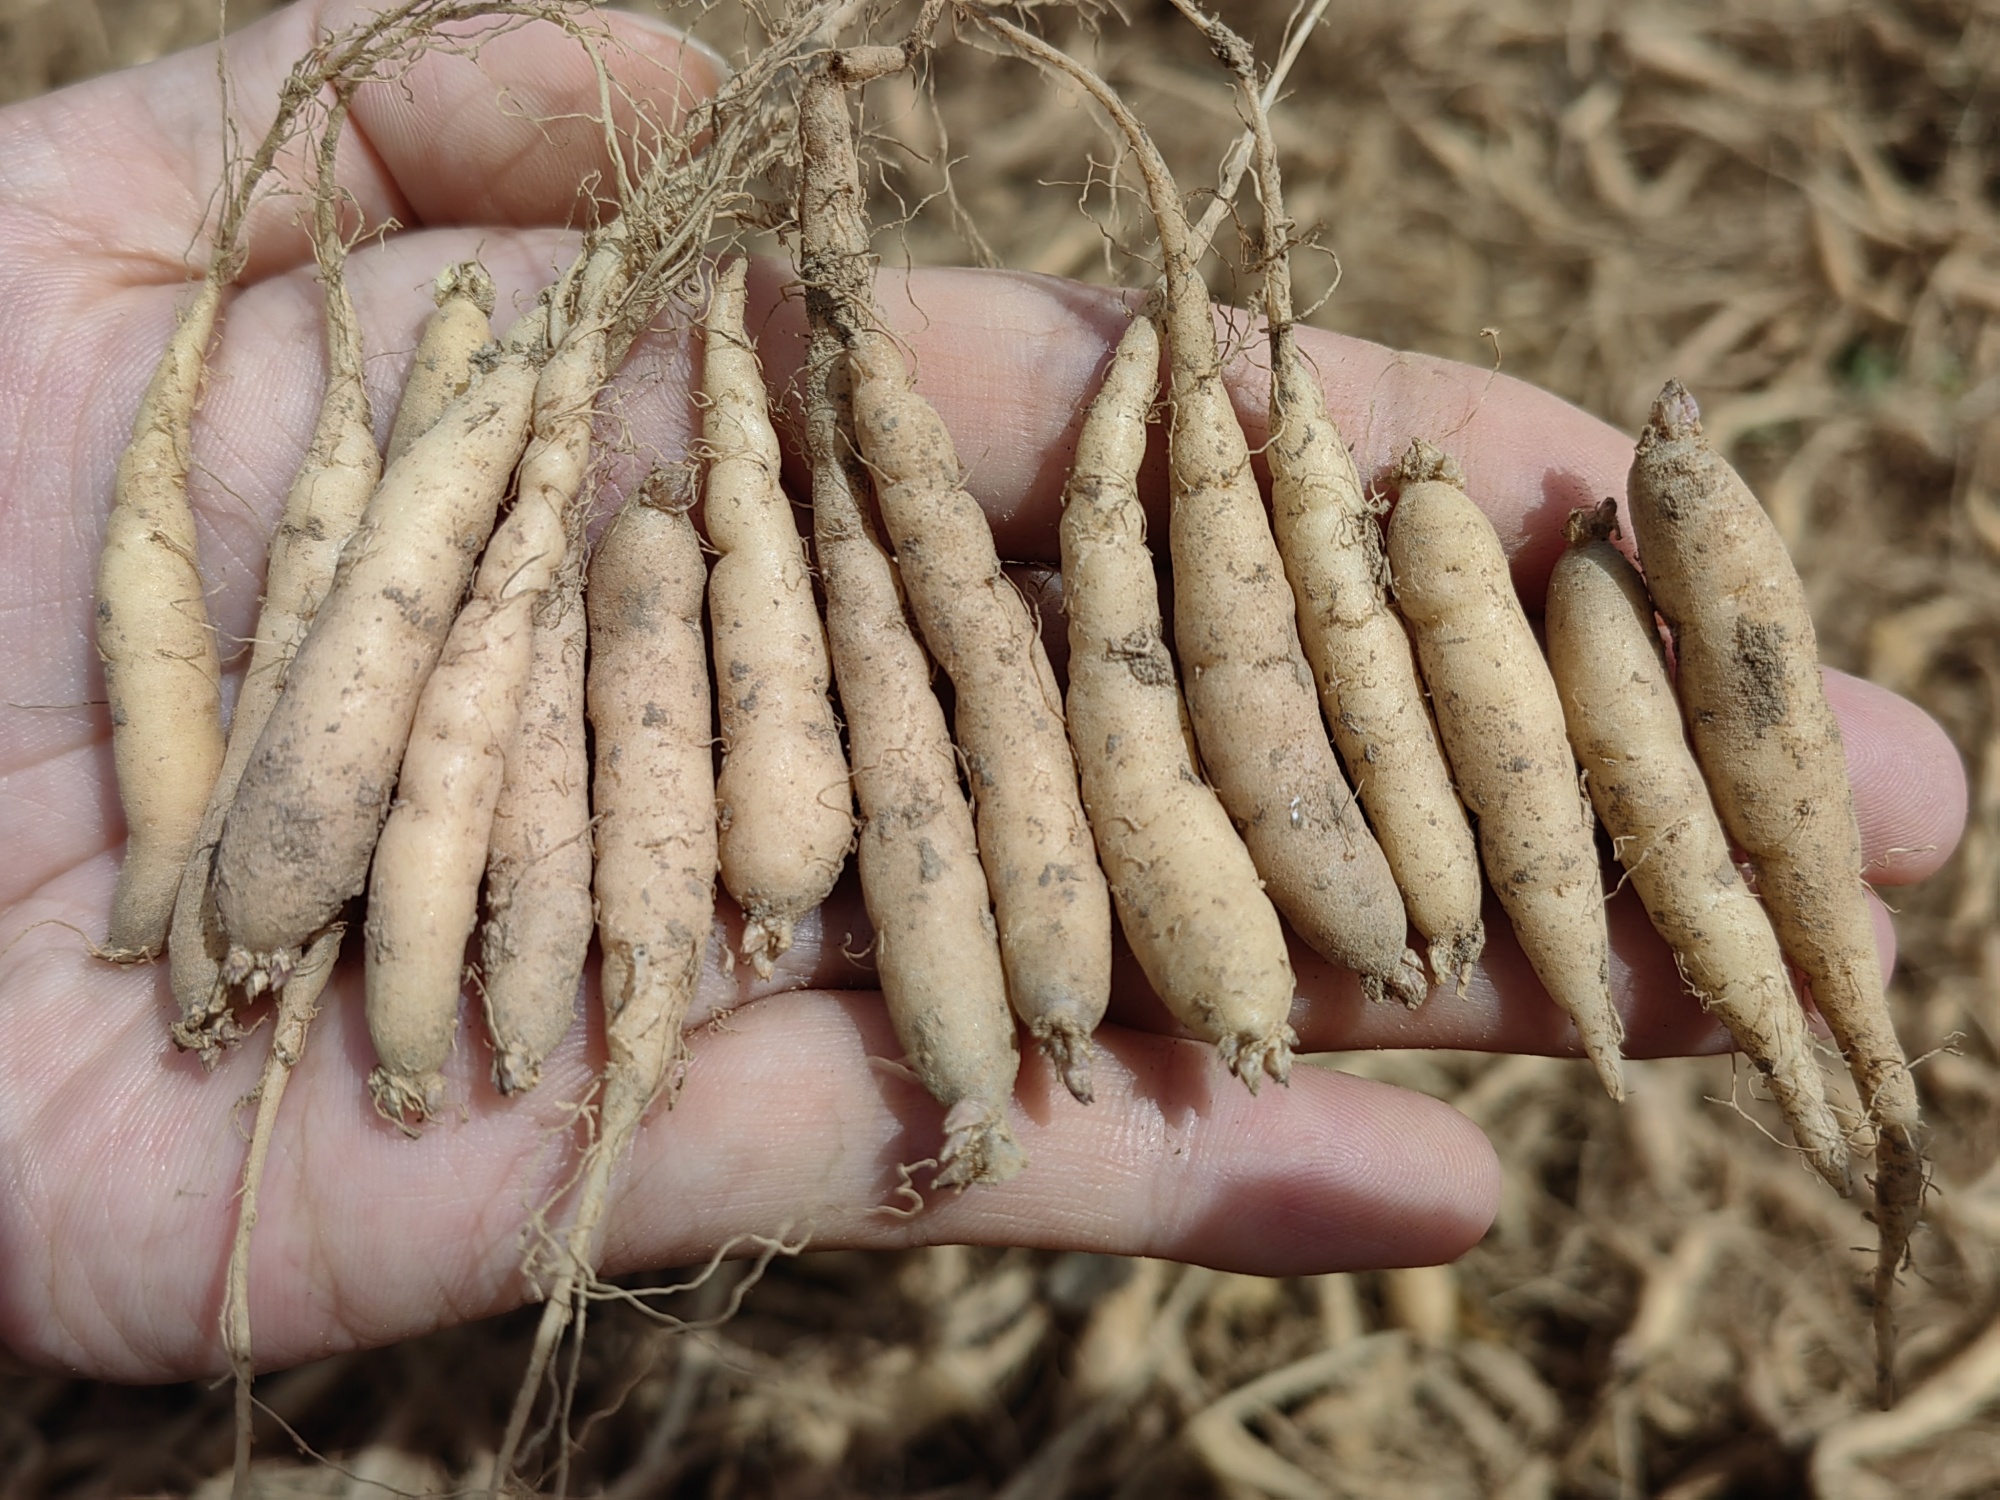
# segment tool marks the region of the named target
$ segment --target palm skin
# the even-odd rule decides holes
[[[124,838],[91,630],[94,563],[117,453],[179,304],[220,157],[211,53],[204,50],[0,112],[0,654],[8,689],[0,714],[0,1004],[13,1044],[0,1059],[0,1349],[21,1363],[122,1380],[187,1378],[224,1368],[216,1319],[263,1033],[210,1074],[168,1046],[165,966],[120,969],[95,959]],[[1015,1125],[1034,1166],[1015,1182],[940,1201],[912,1220],[881,1213],[902,1164],[935,1150],[937,1110],[884,1060],[898,1052],[863,964],[866,920],[844,887],[765,984],[711,966],[697,1016],[729,1015],[696,1035],[685,1090],[643,1130],[609,1229],[607,1269],[685,1263],[744,1233],[807,1235],[815,1245],[882,1246],[960,1240],[1162,1255],[1273,1275],[1445,1260],[1477,1242],[1496,1208],[1499,1169],[1483,1136],[1435,1101],[1309,1067],[1254,1100],[1172,1025],[1126,965],[1090,1109],[1078,1107],[1035,1059],[1024,1064]],[[562,1175],[564,1105],[586,1089],[599,1041],[579,1025],[532,1096],[503,1103],[490,1088],[485,1041],[470,1032],[448,1075],[461,1109],[411,1143],[374,1116],[362,1084],[371,1060],[353,963],[341,968],[289,1093],[266,1180],[251,1281],[259,1363],[274,1366],[411,1335],[518,1303],[522,1224]],[[594,86],[573,47],[531,30],[467,56],[436,55],[357,100],[342,181],[370,222],[414,226],[361,245],[350,264],[383,431],[438,266],[477,252],[497,277],[504,321],[569,257],[578,180],[600,165],[592,128],[534,124],[595,109]],[[1053,561],[1057,499],[1077,424],[1123,314],[1106,292],[1005,273],[927,272],[883,293],[1010,556]],[[316,291],[293,203],[274,200],[255,219],[252,257],[229,302],[198,424],[194,491],[213,618],[229,650],[252,631],[266,535],[311,424],[321,369]],[[1537,598],[1569,506],[1622,491],[1629,442],[1554,398],[1485,373],[1319,334],[1308,343],[1365,473],[1379,473],[1414,433],[1443,434],[1514,551],[1523,591]],[[1956,755],[1932,722],[1900,698],[1835,676],[1872,876],[1882,884],[1922,879],[1947,857],[1963,825],[1966,792]],[[1296,1023],[1308,1049],[1421,1044],[1570,1053],[1575,1041],[1495,922],[1496,941],[1472,993],[1408,1013],[1365,1007],[1348,977],[1302,955]],[[1614,977],[1634,1056],[1710,1051],[1719,1044],[1634,904],[1614,906]],[[685,341],[663,333],[636,350],[612,398],[641,445],[678,458],[693,431]],[[713,85],[713,66],[653,29],[619,20],[616,70],[656,104]],[[237,99],[254,106],[331,14],[296,6],[230,41]],[[752,287],[773,388],[785,389],[800,353],[798,308],[766,265]],[[1237,387],[1254,445],[1262,412],[1257,372],[1243,369]]]

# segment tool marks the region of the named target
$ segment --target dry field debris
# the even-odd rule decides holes
[[[1825,659],[1912,696],[1945,724],[1972,769],[1973,819],[1956,861],[1900,902],[1891,1003],[1924,1110],[1930,1189],[1896,1289],[1898,1404],[1877,1413],[1866,1194],[1843,1202],[1803,1169],[1747,1065],[1724,1059],[1625,1063],[1631,1097],[1618,1107],[1573,1062],[1391,1051],[1299,1060],[1417,1088],[1455,1104],[1491,1135],[1508,1175],[1498,1223],[1457,1266],[1276,1281],[1096,1256],[935,1248],[885,1256],[810,1254],[712,1267],[663,1305],[688,1331],[602,1293],[568,1380],[575,1446],[537,1450],[548,1480],[625,1495],[1803,1496],[1978,1495],[2000,1489],[2000,690],[2000,64],[2000,13],[1973,0],[1714,0],[1635,8],[1525,0],[1361,0],[1327,9],[1273,112],[1303,317],[1398,347],[1498,365],[1635,432],[1667,375],[1701,392],[1706,434],[1751,479],[1801,571]],[[956,45],[870,87],[859,107],[877,255],[923,263],[989,263],[1135,287],[1151,283],[1146,208],[1132,165],[1077,91]],[[535,1311],[266,1378],[251,1493],[443,1492],[487,1484],[536,1323]],[[227,1492],[233,1408],[222,1390],[136,1390],[0,1375],[0,1496]],[[1045,30],[1121,90],[1185,185],[1208,181],[1242,124],[1229,79],[1171,7],[1136,5],[1093,30],[1048,11]],[[202,38],[213,17],[183,0],[104,0],[82,8],[12,0],[0,14],[0,99],[20,98]],[[1261,268],[1254,200],[1200,269],[1219,301],[1253,302]],[[1261,57],[1275,56],[1290,11],[1259,0],[1230,14]],[[727,51],[744,39],[739,15],[724,5],[681,15]],[[1850,1124],[1863,1112],[1829,1057],[1829,1098]],[[1517,578],[1552,566],[1553,554],[1513,558]],[[586,1244],[561,1274],[588,1282]]]

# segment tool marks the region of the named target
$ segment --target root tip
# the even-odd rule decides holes
[[[741,954],[749,962],[759,979],[769,979],[773,973],[774,961],[791,947],[793,939],[793,922],[790,916],[768,911],[756,910],[746,914],[746,921],[741,940]]]
[[[1254,1096],[1258,1093],[1263,1077],[1267,1075],[1282,1085],[1288,1085],[1297,1035],[1289,1025],[1281,1023],[1265,1034],[1238,1033],[1222,1038],[1217,1045],[1219,1055],[1231,1073],[1240,1079]]]
[[[1465,473],[1456,461],[1422,437],[1412,439],[1410,447],[1394,471],[1394,478],[1400,484],[1414,484],[1428,482],[1442,482],[1463,490],[1466,485]]]
[[[515,1047],[497,1051],[493,1061],[492,1075],[495,1086],[502,1095],[511,1096],[532,1090],[539,1084],[541,1073],[541,1061],[521,1048]]]
[[[1677,441],[1701,436],[1702,428],[1699,407],[1692,395],[1678,380],[1669,379],[1652,406],[1645,437],[1654,441]]]
[[[442,1075],[436,1072],[412,1078],[379,1065],[369,1075],[368,1086],[377,1111],[407,1136],[414,1138],[421,1133],[421,1126],[436,1117],[444,1105],[445,1085]]]
[[[171,1024],[169,1034],[174,1046],[180,1051],[196,1053],[204,1069],[211,1072],[227,1052],[239,1044],[250,1032],[239,1023],[233,1012],[225,1010],[217,1014],[207,1014],[185,1017]]]
[[[1623,1076],[1620,1056],[1615,1048],[1608,1052],[1594,1051],[1590,1059],[1604,1088],[1611,1099],[1617,1103],[1623,1103],[1626,1096],[1626,1086]]]
[[[1423,964],[1413,950],[1405,950],[1395,967],[1383,974],[1364,976],[1362,981],[1365,996],[1372,1002],[1396,1001],[1411,1010],[1419,1009],[1428,997],[1430,984]]]
[[[1057,1071],[1069,1093],[1080,1103],[1087,1105],[1095,1101],[1092,1074],[1093,1047],[1088,1033],[1073,1023],[1060,1020],[1038,1022],[1031,1028],[1031,1034],[1050,1063]]]
[[[1002,1112],[983,1100],[968,1097],[951,1106],[944,1123],[945,1137],[933,1186],[962,1189],[979,1183],[1001,1183],[1018,1174],[1027,1164],[1027,1158],[1014,1138]]]
[[[461,297],[472,301],[483,314],[492,315],[496,300],[496,290],[492,278],[480,262],[475,259],[452,264],[441,270],[433,286],[433,301],[440,307],[453,297]]]
[[[1478,959],[1484,948],[1485,936],[1483,921],[1475,921],[1469,929],[1441,934],[1431,939],[1428,952],[1431,973],[1437,985],[1453,984],[1458,998],[1465,998]]]
[[[1593,542],[1608,541],[1619,534],[1616,499],[1608,497],[1594,506],[1578,507],[1572,510],[1565,524],[1565,540],[1570,547],[1585,546]]]

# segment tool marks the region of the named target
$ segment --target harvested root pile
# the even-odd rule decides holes
[[[571,1482],[915,1490],[1005,1470],[1021,1493],[1467,1493],[1984,1493],[2000,1482],[1989,1454],[2000,1236],[1990,1141],[2000,1099],[1993,913],[2000,881],[2000,757],[1994,719],[1998,463],[1988,436],[1994,236],[1976,165],[1984,99],[1964,16],[1873,4],[1847,20],[1715,6],[1665,22],[1422,0],[1331,15],[1276,123],[1295,221],[1332,220],[1348,279],[1324,316],[1384,339],[1471,357],[1494,326],[1507,370],[1564,390],[1632,430],[1669,369],[1707,393],[1705,429],[1752,477],[1804,570],[1828,655],[1920,697],[1981,761],[1981,810],[1960,868],[1899,913],[1904,971],[1892,994],[1931,1131],[1937,1183],[1898,1292],[1900,1408],[1856,1421],[1875,1396],[1863,1298],[1870,1225],[1708,1098],[1731,1097],[1774,1128],[1777,1117],[1722,1063],[1630,1064],[1634,1099],[1620,1115],[1566,1065],[1522,1059],[1352,1057],[1343,1064],[1455,1099],[1497,1138],[1513,1189],[1496,1234],[1455,1271],[1274,1283],[1073,1258],[939,1251],[905,1257],[898,1282],[840,1258],[783,1266],[720,1337],[672,1342],[600,1316],[576,1399],[621,1407],[591,1439],[636,1457],[622,1475],[576,1464]],[[1028,109],[980,79],[1000,72],[946,48],[935,61],[940,111],[902,110],[891,78],[863,119],[918,148],[900,168],[920,187],[949,158],[932,132],[996,141],[957,164],[953,192],[902,226],[918,257],[960,259],[967,222],[1005,263],[1097,275],[1105,238],[1031,181],[1076,131],[1075,109]],[[1190,182],[1237,123],[1227,83],[1175,21],[1107,32],[1103,64]],[[323,1444],[404,1443],[408,1421],[358,1393],[360,1360],[268,1391]],[[496,1442],[470,1398],[440,1423],[461,1451]],[[1148,237],[1124,199],[1109,211],[1128,250]],[[1280,16],[1231,18],[1270,51]],[[1302,303],[1326,284],[1315,260],[1300,255]],[[1533,579],[1554,557],[1515,555],[1516,580]],[[485,1477],[451,1457],[433,1482]],[[1143,283],[1152,269],[1122,260],[1110,280]],[[1375,460],[1364,411],[1346,435]],[[1551,505],[1589,502],[1552,477]],[[457,1365],[483,1334],[447,1338]],[[1847,1123],[1862,1118],[1850,1093],[1833,1089]]]

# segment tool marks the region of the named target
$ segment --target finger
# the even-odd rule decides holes
[[[1875,885],[1905,885],[1930,877],[1949,859],[1964,831],[1968,812],[1968,787],[1963,758],[1936,720],[1905,698],[1871,682],[1829,669],[1823,673],[1829,700],[1840,723],[1862,839],[1865,878]]]
[[[224,335],[214,348],[195,438],[189,495],[202,524],[198,547],[209,588],[209,613],[221,634],[225,662],[230,669],[244,665],[241,645],[255,628],[270,537],[309,442],[323,394],[323,295],[314,270],[302,266],[244,288],[232,302]],[[552,230],[447,230],[408,233],[357,248],[344,272],[361,324],[370,405],[379,442],[386,439],[424,322],[435,309],[430,289],[443,266],[477,257],[495,282],[494,328],[503,332],[575,253],[575,236]]]
[[[885,323],[911,346],[918,383],[951,428],[969,488],[987,509],[1005,556],[1024,561],[1054,562],[1061,493],[1086,408],[1126,322],[1131,294],[1024,273],[937,269],[898,273],[882,271],[876,298]],[[1467,468],[1469,489],[1493,520],[1515,565],[1517,584],[1537,608],[1571,508],[1623,491],[1632,442],[1588,414],[1537,388],[1492,372],[1311,329],[1300,329],[1300,346],[1322,374],[1331,406],[1366,480],[1382,477],[1418,435],[1437,443]],[[776,386],[792,385],[803,351],[802,308],[784,294],[789,269],[766,261],[755,268],[753,295],[765,321],[761,344]],[[1264,442],[1267,375],[1246,326],[1232,328],[1229,346],[1251,351],[1230,366],[1229,382],[1253,450]],[[1142,488],[1155,525],[1165,518],[1164,423],[1156,431]]]
[[[1305,1051],[1387,1048],[1441,1048],[1583,1058],[1576,1025],[1555,1005],[1530,965],[1501,909],[1489,898],[1485,912],[1487,944],[1465,995],[1439,985],[1417,1011],[1365,1000],[1354,977],[1295,944],[1294,959],[1302,998],[1292,1018]],[[1640,1059],[1707,1055],[1732,1050],[1732,1039],[1681,979],[1678,965],[1634,894],[1625,888],[1607,902],[1611,994],[1624,1028],[1624,1056]],[[1896,939],[1889,915],[1879,902],[1871,902],[1878,952],[1885,978],[1895,962]]]
[[[616,181],[600,105],[599,79],[591,53],[545,24],[502,32],[470,55],[440,54],[403,78],[366,88],[355,98],[354,121],[391,179],[384,192],[409,205],[405,222],[421,225],[548,225],[571,222],[615,191]],[[665,23],[639,13],[605,10],[597,13],[606,37],[595,50],[611,75],[611,127],[617,138],[629,139],[640,124],[672,128],[693,104],[715,93],[727,73],[721,57]]]
[[[931,270],[880,276],[877,301],[886,322],[910,344],[919,386],[951,428],[968,488],[988,511],[1003,557],[1044,564],[1056,561],[1060,498],[1085,410],[1126,319],[1126,294],[1023,273]],[[1300,342],[1327,384],[1330,405],[1365,477],[1381,477],[1417,435],[1436,441],[1463,464],[1470,492],[1491,517],[1513,560],[1516,585],[1531,607],[1538,607],[1569,511],[1598,497],[1623,494],[1632,441],[1556,396],[1484,370],[1302,328]],[[1947,736],[1928,715],[1896,696],[1829,672],[1829,694],[1846,734],[1869,879],[1888,885],[1925,877],[1948,857],[1963,828],[1966,800],[1963,770]],[[786,292],[787,267],[767,262],[754,268],[753,288],[768,379],[789,397],[803,351],[802,309]],[[1253,358],[1233,367],[1232,384],[1253,448],[1265,438],[1263,387]],[[1164,423],[1155,433],[1146,489],[1154,536],[1164,536]]]
[[[1034,1054],[1025,1055],[1013,1123],[1031,1166],[1009,1183],[933,1198],[924,1213],[906,1220],[878,1212],[902,1164],[933,1155],[942,1142],[938,1108],[917,1085],[868,1061],[901,1054],[874,999],[801,996],[759,1005],[736,1025],[700,1039],[685,1101],[686,1133],[641,1147],[607,1246],[607,1266],[684,1262],[693,1248],[745,1232],[773,1232],[776,1208],[824,1245],[885,1247],[929,1243],[1008,1244],[1157,1256],[1270,1276],[1443,1261],[1464,1253],[1486,1230],[1497,1202],[1497,1166],[1486,1139],[1460,1115],[1431,1099],[1299,1067],[1289,1089],[1272,1086],[1253,1098],[1206,1047],[1113,1029],[1099,1033],[1098,1102],[1080,1108]],[[794,1160],[753,1208],[727,1203],[717,1190],[730,1179],[748,1179],[773,1145]],[[752,1100],[763,1100],[781,1139],[756,1142],[742,1126]],[[674,1202],[716,1202],[718,1211],[694,1233]]]
[[[586,217],[591,195],[612,179],[600,116],[598,76],[585,49],[551,23],[486,21],[462,24],[397,77],[358,91],[339,161],[340,183],[368,223],[554,225]],[[21,108],[19,137],[50,174],[89,177],[90,191],[61,197],[64,242],[84,244],[121,281],[178,282],[205,259],[200,237],[224,165],[226,140],[238,154],[254,149],[276,112],[279,87],[294,63],[325,33],[351,25],[375,8],[365,0],[290,6],[227,40],[234,140],[225,137],[218,103],[215,48],[202,48],[87,83]],[[626,12],[602,11],[589,24],[605,38],[598,51],[613,79],[614,124],[629,128],[640,112],[671,124],[692,101],[715,91],[723,70],[716,56],[661,23]],[[273,198],[252,218],[250,279],[305,261],[309,253],[295,198]],[[282,174],[294,189],[306,180],[294,150]],[[77,142],[102,143],[86,160]]]
[[[642,1128],[607,1229],[604,1272],[695,1262],[740,1235],[780,1236],[821,1248],[878,1248],[937,1242],[999,1243],[1161,1256],[1269,1275],[1448,1260],[1471,1246],[1491,1222],[1499,1181],[1492,1150],[1469,1121],[1428,1098],[1300,1067],[1289,1090],[1273,1086],[1253,1100],[1205,1048],[1159,1037],[1107,1032],[1093,1107],[1080,1108],[1035,1060],[1026,1063],[1013,1123],[1031,1164],[1014,1182],[936,1198],[918,1217],[894,1216],[900,1167],[937,1154],[942,1113],[920,1088],[876,1063],[900,1055],[877,997],[806,994],[766,1002],[694,1037],[685,1089]],[[352,1006],[323,1012],[287,1096],[262,1193],[249,1287],[258,1360],[265,1368],[397,1339],[520,1303],[523,1232],[573,1168],[568,1123],[596,1057],[573,1043],[552,1060],[534,1095],[437,1121],[413,1142],[374,1116],[360,1084],[369,1062],[365,1026]],[[13,1204],[21,1221],[89,1231],[91,1244],[152,1247],[144,1257],[58,1256],[24,1238],[9,1261],[10,1294],[46,1313],[0,1331],[18,1355],[128,1381],[222,1371],[216,1316],[243,1148],[230,1116],[258,1064],[240,1054],[209,1078],[187,1061],[162,1069],[147,1014],[125,1030],[95,1042],[79,1076],[132,1083],[154,1147],[122,1151],[104,1089],[72,1102],[58,1146],[98,1157],[91,1174],[54,1160]]]

